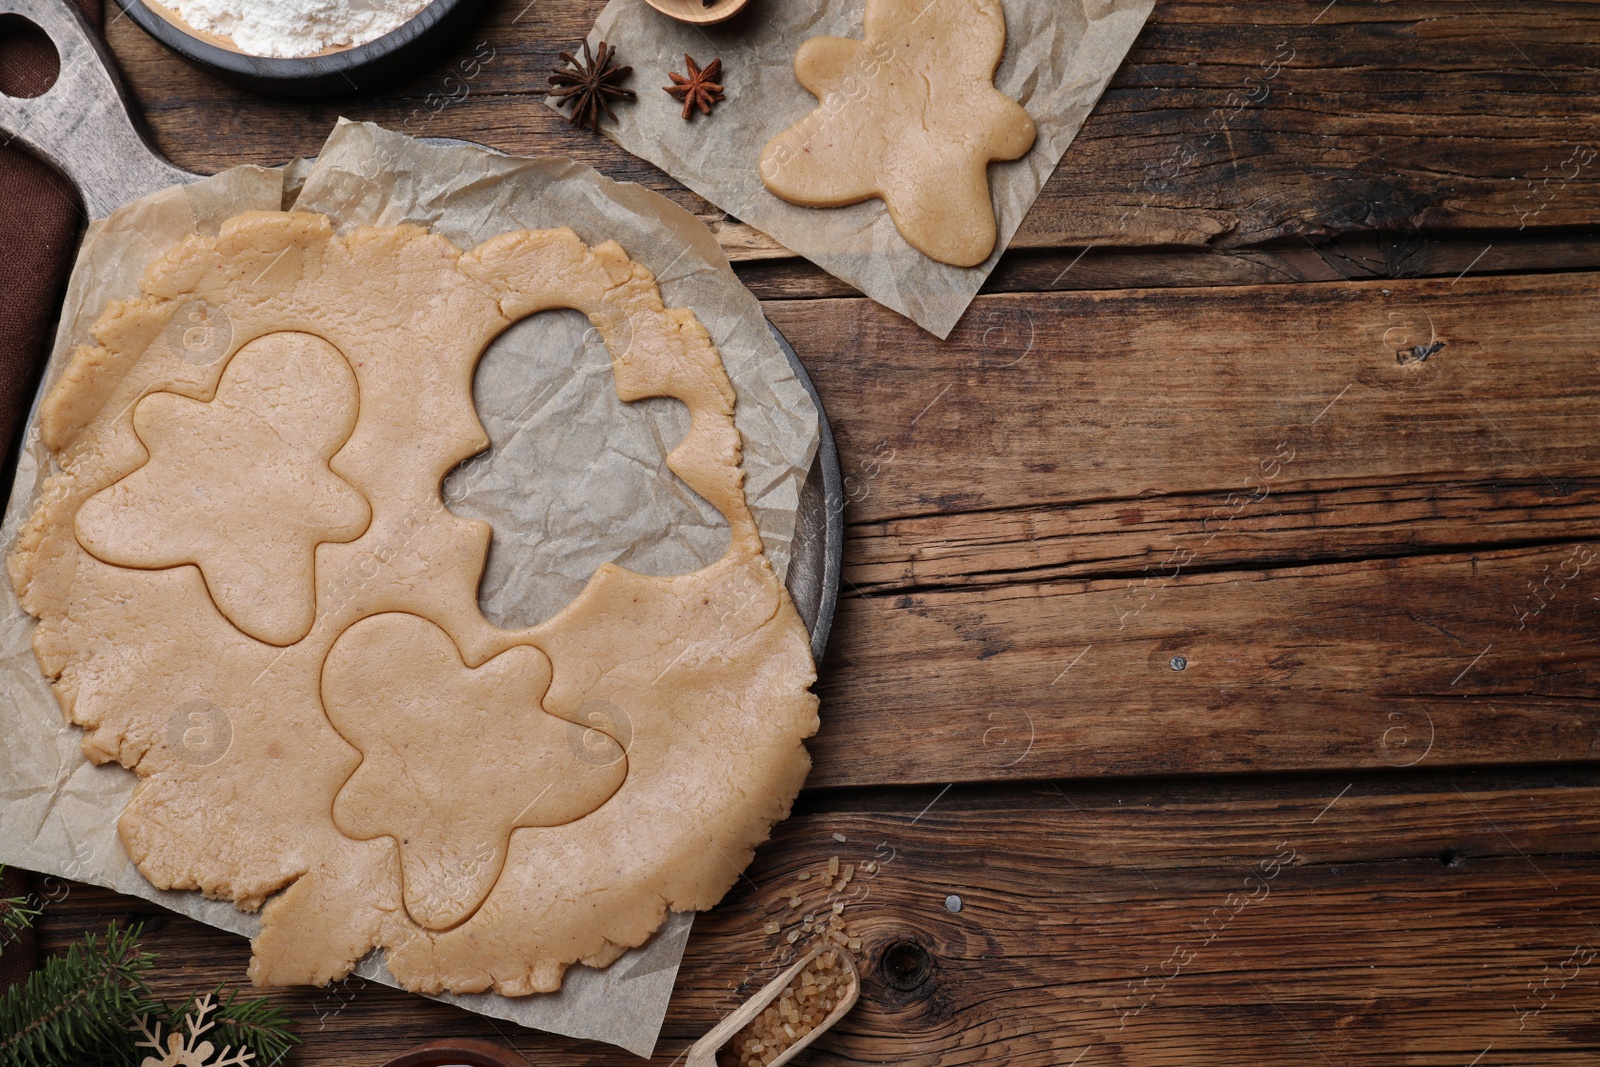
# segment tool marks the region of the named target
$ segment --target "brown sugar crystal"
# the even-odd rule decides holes
[[[766,1067],[790,1047],[818,1027],[848,994],[853,977],[839,950],[831,949],[821,953],[802,969],[775,1000],[719,1050],[717,1060],[719,1067]]]

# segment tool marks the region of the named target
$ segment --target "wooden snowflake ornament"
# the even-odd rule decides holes
[[[182,1030],[174,1029],[162,1039],[163,1025],[144,1014],[135,1021],[135,1029],[140,1038],[135,1043],[136,1048],[153,1050],[154,1054],[143,1056],[139,1067],[248,1067],[255,1063],[254,1052],[242,1046],[236,1050],[226,1044],[219,1050],[203,1036],[215,1028],[215,1024],[210,1018],[217,1008],[214,994],[206,994],[196,999],[193,1011],[186,1013]]]

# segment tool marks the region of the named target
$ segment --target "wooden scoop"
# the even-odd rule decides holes
[[[856,1003],[860,990],[860,975],[855,961],[849,952],[836,945],[823,945],[813,950],[769,983],[692,1046],[688,1052],[685,1067],[717,1067],[717,1052],[780,995],[789,984],[809,963],[824,952],[832,950],[837,952],[850,976],[847,990],[830,1013],[813,1029],[802,1036],[770,1063],[769,1067],[783,1067],[812,1043],[817,1037],[837,1023]]]
[[[676,20],[697,25],[708,25],[723,22],[737,14],[748,4],[748,0],[665,0],[645,0],[649,5],[658,11]]]

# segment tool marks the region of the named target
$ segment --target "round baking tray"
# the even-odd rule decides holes
[[[365,44],[325,54],[300,58],[280,58],[253,56],[215,44],[179,26],[141,0],[115,0],[126,14],[150,35],[192,63],[244,88],[268,93],[299,96],[330,95],[368,89],[415,66],[428,53],[438,48],[480,8],[483,0],[433,0],[413,18],[390,33]]]
[[[810,633],[813,658],[820,665],[826,649],[835,612],[842,565],[844,495],[842,473],[829,421],[814,385],[790,343],[770,320],[767,325],[785,354],[796,377],[813,401],[819,424],[820,438],[817,453],[801,492],[790,561],[785,584]]]

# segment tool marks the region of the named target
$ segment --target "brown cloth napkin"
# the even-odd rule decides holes
[[[75,191],[66,179],[0,133],[0,454],[6,467],[0,471],[0,491],[9,487],[16,443],[30,403],[33,386],[47,354],[51,333],[83,218]],[[0,92],[12,96],[36,96],[53,84],[59,63],[54,50],[42,33],[13,17],[0,21]],[[36,963],[36,941],[31,930],[9,936],[0,951],[0,992],[25,979]],[[26,874],[9,868],[0,877],[0,898],[29,897],[31,889]],[[71,0],[98,26],[101,14],[99,0]],[[43,0],[51,4],[69,0]]]
[[[15,447],[39,371],[46,357],[77,238],[84,220],[75,191],[64,177],[0,134],[0,205],[0,453],[7,467],[0,471],[0,490],[9,489]],[[59,60],[44,35],[13,17],[0,21],[0,94],[34,97],[53,84]],[[102,15],[99,0],[42,0],[46,3],[74,3],[98,26]]]

